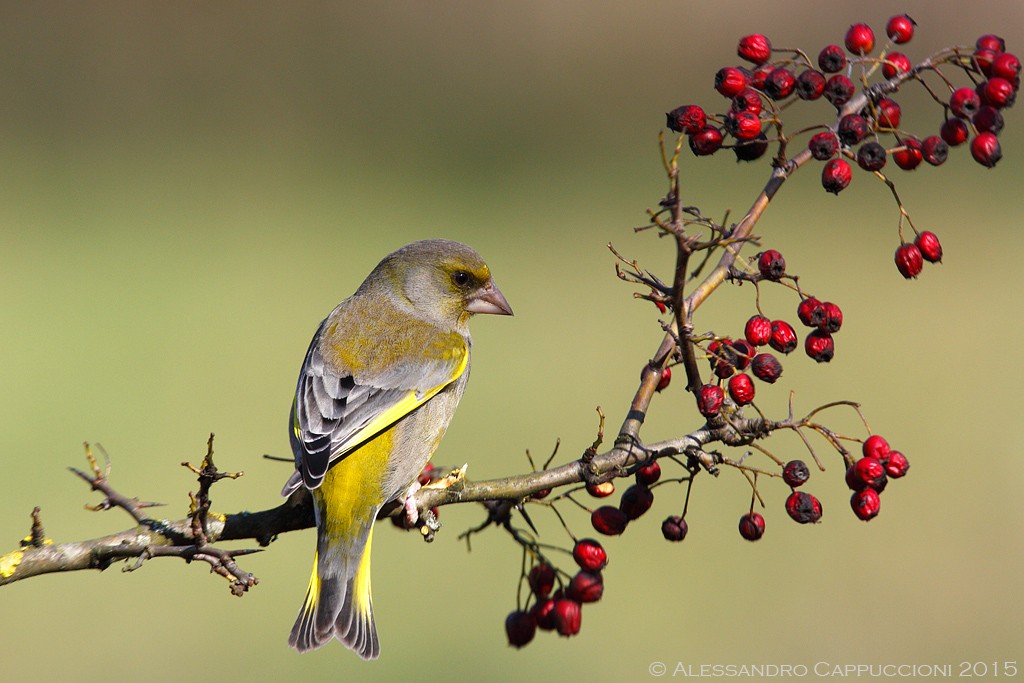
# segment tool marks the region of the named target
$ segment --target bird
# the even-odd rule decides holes
[[[475,314],[513,315],[510,305],[493,280],[488,265],[474,249],[455,240],[431,239],[411,243],[384,257],[352,295],[337,305],[316,330],[301,366],[289,418],[289,433],[296,469],[281,491],[286,498],[304,486],[312,495],[318,534],[312,572],[304,601],[290,635],[289,644],[300,653],[320,648],[335,638],[364,659],[379,658],[380,646],[373,614],[370,579],[370,554],[374,521],[382,506],[403,499],[407,514],[416,514],[410,497],[418,485],[415,480],[440,443],[464,391],[470,372],[471,339],[467,322]]]

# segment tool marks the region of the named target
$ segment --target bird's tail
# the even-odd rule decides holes
[[[321,533],[314,559],[312,574],[304,603],[290,634],[289,644],[301,653],[321,647],[335,637],[365,660],[379,657],[379,642],[373,616],[370,586],[370,555],[372,536],[372,517],[355,539],[340,542]]]

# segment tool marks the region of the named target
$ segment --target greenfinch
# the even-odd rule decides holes
[[[458,242],[438,239],[414,242],[384,257],[351,297],[341,302],[318,327],[302,363],[289,421],[296,470],[281,491],[286,497],[301,487],[310,489],[316,515],[317,543],[308,591],[288,641],[299,653],[315,649],[336,638],[364,659],[377,659],[380,649],[372,608],[370,581],[370,549],[374,522],[381,507],[410,494],[419,473],[434,453],[455,411],[469,378],[471,340],[467,323],[473,314],[512,315],[511,307],[492,279],[488,266],[475,250]]]

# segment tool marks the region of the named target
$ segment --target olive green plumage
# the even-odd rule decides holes
[[[473,313],[512,314],[509,305],[495,285],[483,258],[467,245],[447,240],[425,240],[408,245],[385,257],[351,297],[340,303],[318,327],[301,368],[290,418],[290,438],[297,468],[281,492],[287,496],[303,485],[312,491],[317,521],[317,550],[306,598],[288,642],[301,652],[320,647],[335,637],[366,660],[378,657],[379,647],[370,598],[370,549],[374,519],[382,506],[403,496],[435,451],[453,415],[469,377],[471,341],[467,323]]]

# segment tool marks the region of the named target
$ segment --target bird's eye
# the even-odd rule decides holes
[[[469,273],[459,270],[461,271],[455,271],[452,275],[453,282],[458,286],[462,287],[468,284],[470,280],[470,276]]]

